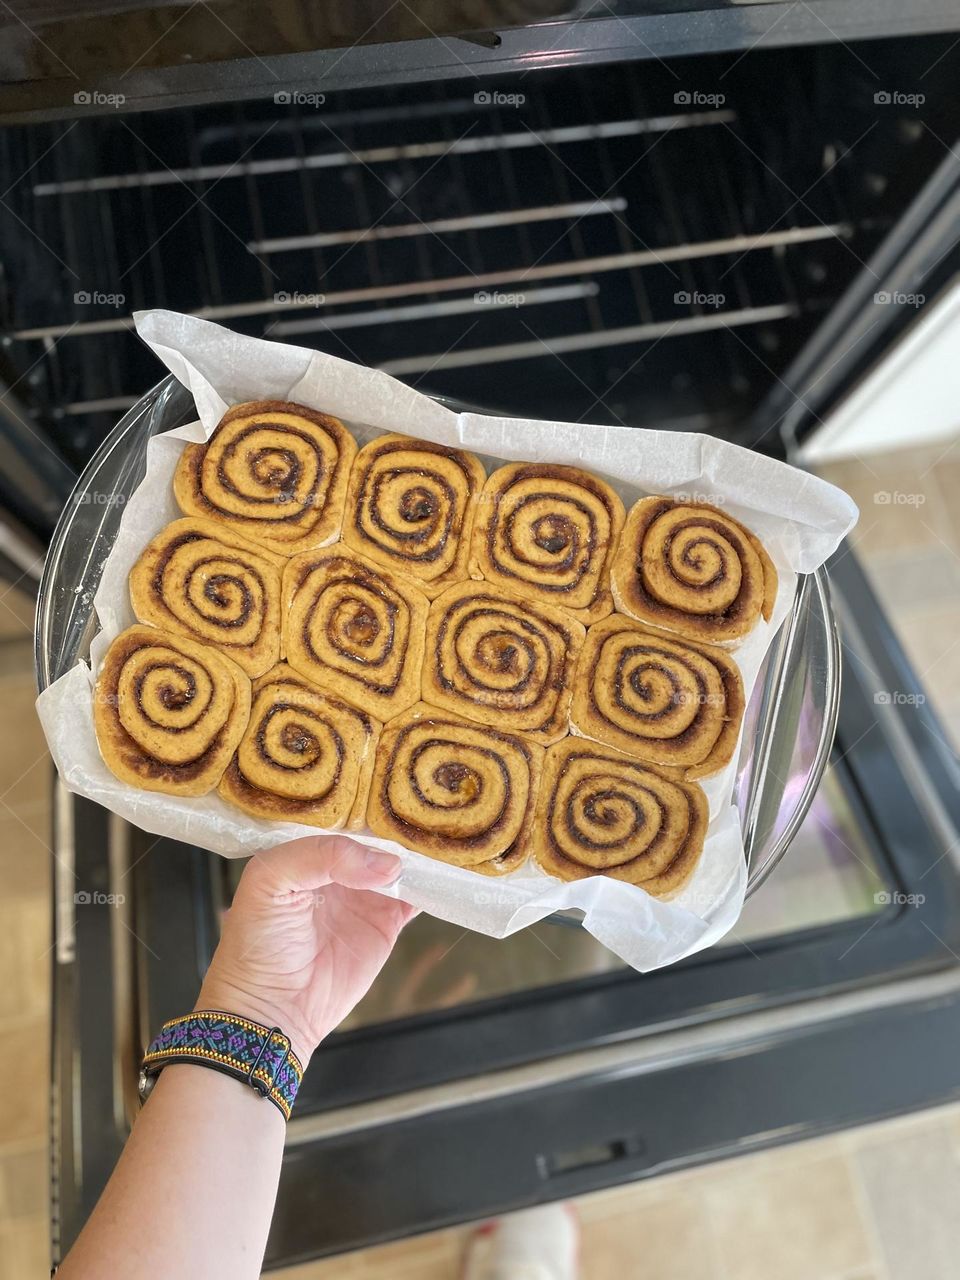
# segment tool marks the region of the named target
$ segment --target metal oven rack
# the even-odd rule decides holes
[[[699,59],[690,75],[656,65],[522,75],[494,87],[473,81],[290,99],[66,122],[0,131],[6,169],[20,176],[4,198],[1,249],[7,260],[7,358],[25,377],[31,408],[75,465],[81,465],[118,416],[155,380],[156,365],[131,334],[129,312],[145,305],[191,309],[250,333],[317,346],[389,371],[425,389],[521,414],[705,428],[735,437],[746,411],[769,388],[890,225],[909,193],[874,165],[883,135],[906,126],[895,114],[863,134],[858,119],[834,113],[825,61],[844,59],[847,79],[861,75],[844,50],[779,50],[738,62]],[[910,138],[922,174],[936,159],[926,134]],[[743,442],[777,449],[776,436]]]

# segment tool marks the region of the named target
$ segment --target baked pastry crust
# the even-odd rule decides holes
[[[450,864],[500,874],[521,864],[528,854],[535,799],[544,749],[522,737],[485,727],[420,702],[385,726],[374,769],[366,822],[373,833]]]
[[[551,464],[517,463],[501,467],[490,475],[481,494],[471,548],[470,574],[538,601],[568,610],[578,620],[588,626],[612,612],[613,602],[609,587],[610,565],[624,519],[623,501],[606,482],[580,468]]]
[[[470,581],[451,587],[433,602],[428,618],[422,684],[423,701],[509,732],[520,732],[545,746],[568,733],[573,671],[586,634],[584,626],[562,610],[536,602],[529,602],[489,584]]]
[[[381,723],[371,716],[310,684],[283,662],[254,682],[249,724],[217,788],[221,797],[250,815],[332,829],[362,827]]]
[[[288,561],[283,574],[283,644],[286,661],[310,682],[367,710],[381,720],[388,720],[419,700],[424,650],[424,633],[429,602],[417,587],[340,545],[327,550],[305,553]]]
[[[215,789],[246,727],[250,712],[251,692],[249,679],[233,661],[212,649],[154,627],[135,625],[120,633],[108,648],[94,688],[94,726],[101,756],[115,777],[140,789],[182,796],[202,796]]]
[[[329,544],[339,536],[350,469],[357,452],[357,444],[345,426],[335,417],[286,401],[264,400],[242,403],[229,408],[207,442],[186,445],[174,475],[174,494],[183,514],[210,519],[276,553],[290,555]]]
[[[681,768],[686,780],[707,777],[721,770],[733,759],[745,707],[742,678],[736,664],[726,651],[646,627],[614,614],[589,630],[575,676],[571,720],[576,732],[652,764]]]
[[[131,571],[129,581],[131,601],[136,618],[217,649],[231,657],[253,679],[277,663],[280,653],[281,557],[259,549],[239,535],[213,521],[185,518],[171,522],[148,544]]]
[[[688,882],[701,858],[708,821],[708,804],[701,787],[681,780],[675,772],[650,767],[608,747],[578,738],[568,738],[547,750],[533,831],[533,850],[537,862],[547,873],[568,881],[600,875],[629,882],[660,899],[674,897]]]
[[[476,498],[486,477],[482,463],[471,453],[397,434],[386,434],[360,449],[349,480],[342,539],[348,546],[374,562],[410,578],[432,599],[454,582],[466,579],[471,532],[476,510]]]
[[[667,497],[647,497],[636,503],[629,513],[612,566],[612,587],[617,609],[638,621],[710,643],[729,643],[742,639],[761,618],[769,622],[777,592],[777,570],[760,540],[750,530],[719,508],[701,503],[681,503]]]

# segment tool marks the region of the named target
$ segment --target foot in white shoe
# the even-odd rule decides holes
[[[464,1262],[463,1280],[576,1280],[578,1273],[579,1230],[574,1208],[565,1204],[550,1204],[511,1214],[484,1224],[470,1240]]]

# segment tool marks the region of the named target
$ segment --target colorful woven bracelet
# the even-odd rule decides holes
[[[147,1097],[159,1072],[170,1063],[192,1063],[211,1067],[252,1086],[262,1097],[269,1098],[288,1120],[303,1074],[303,1068],[291,1049],[289,1039],[277,1027],[271,1028],[222,1011],[200,1011],[172,1019],[164,1024],[160,1032],[147,1049],[141,1065],[139,1088],[141,1098]]]

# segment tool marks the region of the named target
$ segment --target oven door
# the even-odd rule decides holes
[[[375,988],[311,1061],[289,1130],[280,1195],[268,1255],[277,1265],[575,1193],[758,1146],[960,1096],[960,888],[952,856],[959,793],[929,707],[877,699],[886,689],[921,692],[852,555],[833,567],[834,597],[848,654],[835,750],[823,786],[790,852],[723,943],[665,971],[636,975],[574,926],[545,923],[500,942],[421,916],[410,925]],[[64,797],[58,807],[57,862],[61,890],[56,973],[58,1220],[63,1248],[68,1247],[104,1182],[134,1113],[137,1056],[159,1022],[192,1005],[240,865],[131,829],[88,802]],[[112,893],[121,904],[70,909],[75,883]]]

